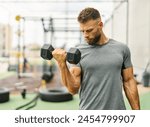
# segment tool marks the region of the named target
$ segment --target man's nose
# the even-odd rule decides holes
[[[84,32],[84,37],[87,38],[88,38],[89,34],[88,36],[87,32]]]

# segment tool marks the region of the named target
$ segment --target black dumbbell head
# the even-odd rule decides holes
[[[72,64],[78,64],[81,58],[81,53],[79,49],[75,48],[70,48],[70,49],[67,53],[67,61]]]
[[[51,45],[47,44],[44,44],[42,48],[41,49],[41,56],[42,58],[47,60],[51,60],[53,56],[52,57],[52,52],[54,49]]]

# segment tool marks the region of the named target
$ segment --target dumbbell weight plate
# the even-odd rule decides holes
[[[44,44],[42,48],[41,49],[41,56],[42,58],[47,60],[51,60],[53,56],[52,57],[52,53],[51,53],[54,49],[51,45],[47,44]]]
[[[81,58],[81,53],[79,49],[75,48],[70,48],[70,49],[67,53],[67,61],[72,64],[78,64]]]

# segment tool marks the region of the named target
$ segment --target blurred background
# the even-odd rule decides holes
[[[150,102],[147,101],[150,97],[150,65],[149,67],[150,59],[150,0],[0,0],[0,94],[3,94],[4,88],[8,88],[10,97],[8,103],[0,103],[0,109],[14,109],[18,106],[31,100],[37,92],[39,87],[54,88],[61,87],[60,77],[56,62],[54,60],[48,61],[43,60],[40,56],[40,50],[43,44],[52,44],[56,48],[63,48],[67,50],[72,47],[74,47],[79,44],[84,43],[83,37],[79,29],[79,25],[77,21],[77,16],[82,9],[86,7],[94,7],[100,11],[104,25],[104,31],[109,38],[112,38],[126,44],[130,48],[135,77],[137,81],[139,93],[140,93],[142,109],[150,109]],[[57,104],[50,102],[44,102],[41,100],[34,109],[78,109],[78,95],[76,95],[72,101]],[[127,102],[126,103],[129,110],[130,108]]]

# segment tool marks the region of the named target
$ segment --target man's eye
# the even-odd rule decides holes
[[[90,29],[85,32],[90,32],[94,29]]]

